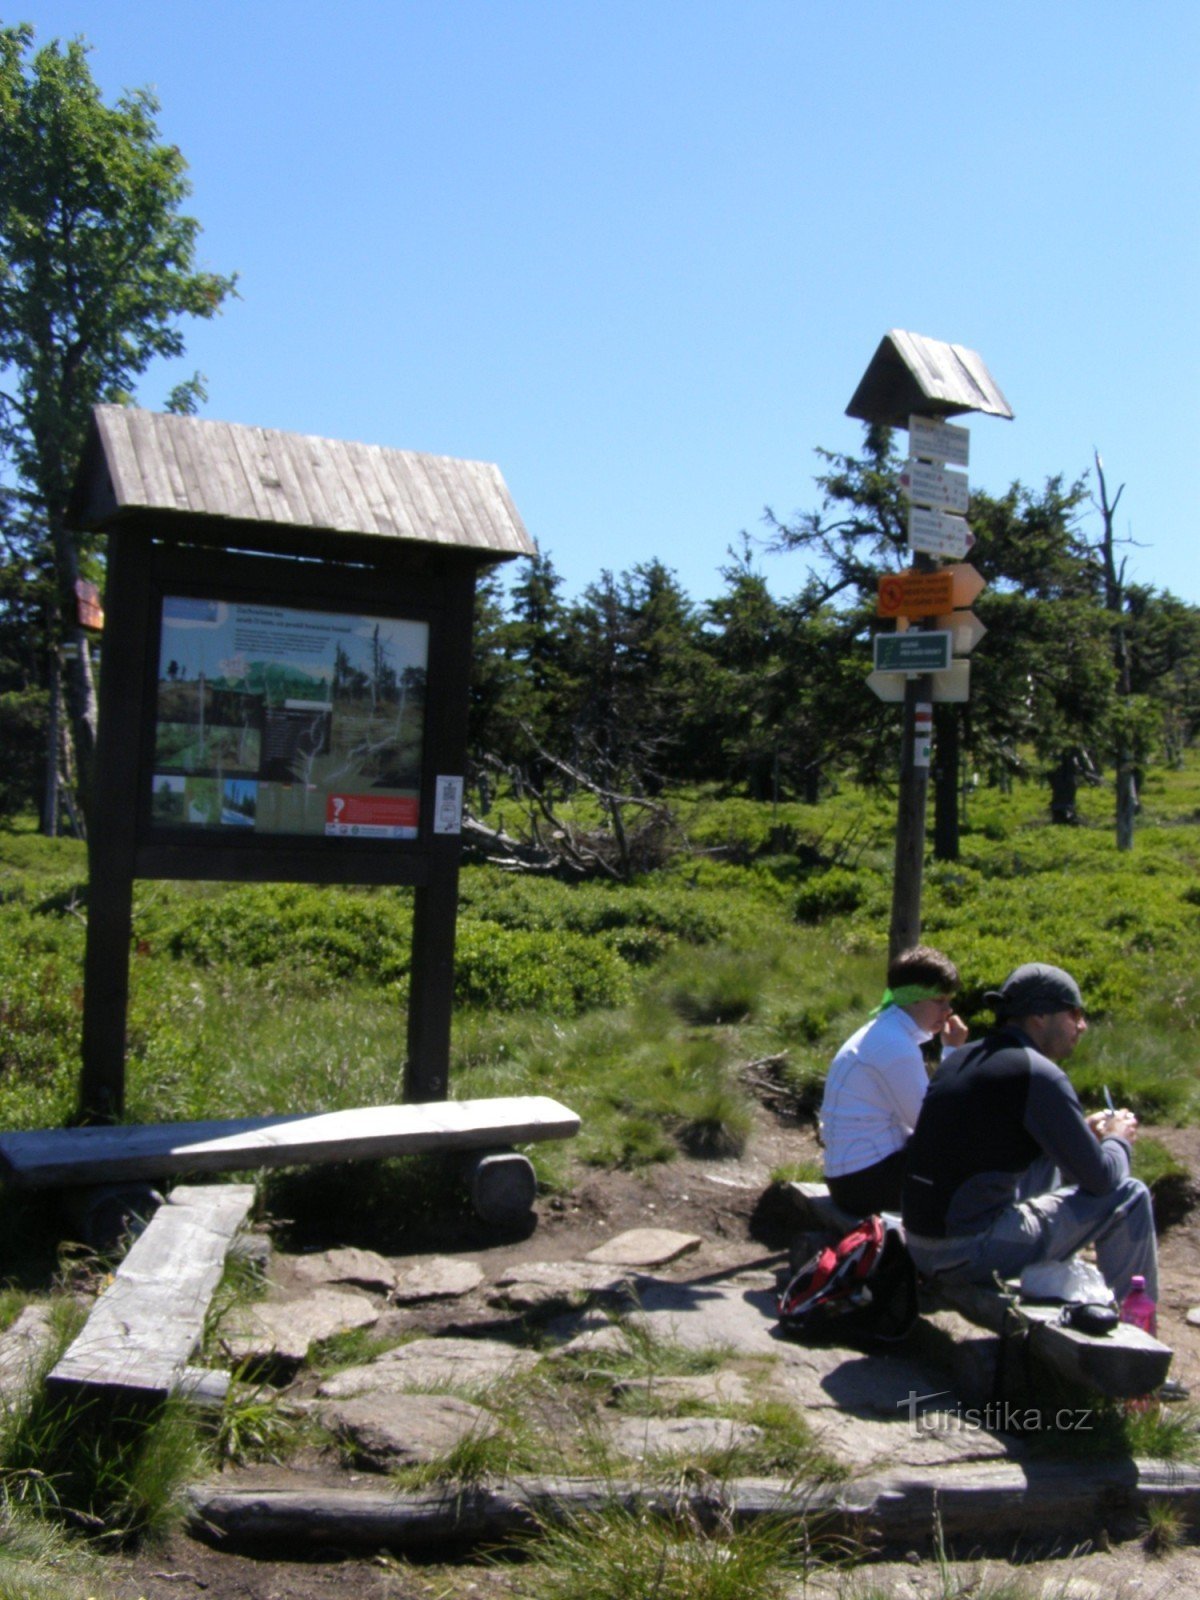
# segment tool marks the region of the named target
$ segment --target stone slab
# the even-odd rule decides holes
[[[540,1310],[569,1300],[592,1297],[620,1300],[629,1299],[632,1287],[629,1275],[597,1263],[569,1261],[557,1262],[527,1263],[507,1269],[497,1280],[487,1303],[514,1310]]]
[[[584,1329],[547,1354],[549,1359],[573,1358],[588,1358],[598,1360],[629,1354],[630,1346],[629,1338],[618,1324],[606,1323],[602,1326]]]
[[[699,1249],[703,1241],[699,1236],[661,1228],[636,1228],[618,1235],[587,1253],[585,1259],[590,1262],[631,1267],[653,1267],[665,1265]]]
[[[657,1277],[640,1277],[636,1287],[640,1307],[635,1319],[657,1340],[696,1350],[725,1346],[741,1354],[767,1355],[787,1359],[790,1345],[777,1328],[774,1303],[774,1278],[761,1272],[716,1283],[675,1282]]]
[[[834,1409],[854,1415],[896,1421],[906,1415],[911,1402],[920,1411],[923,1397],[948,1396],[946,1375],[935,1367],[918,1362],[907,1356],[858,1352],[834,1347],[807,1350],[808,1361],[782,1364],[771,1380],[775,1392],[808,1409]]]
[[[322,1421],[350,1447],[357,1464],[383,1473],[405,1466],[439,1460],[469,1437],[483,1438],[495,1432],[495,1419],[485,1409],[450,1394],[375,1394],[339,1401],[317,1408]]]
[[[711,1373],[692,1376],[656,1376],[622,1379],[612,1385],[614,1399],[630,1399],[651,1403],[660,1408],[690,1405],[724,1406],[741,1406],[749,1404],[753,1398],[749,1384],[743,1374],[730,1370],[719,1370]]]
[[[373,1362],[347,1369],[322,1382],[317,1393],[326,1398],[348,1398],[359,1395],[453,1388],[481,1389],[536,1368],[540,1359],[537,1353],[494,1340],[447,1337],[415,1340],[379,1355]]]
[[[484,1282],[484,1273],[477,1263],[452,1257],[429,1257],[399,1268],[391,1297],[396,1304],[414,1304],[426,1301],[457,1298],[472,1292]]]
[[[349,1284],[384,1293],[390,1292],[396,1283],[397,1270],[393,1263],[375,1252],[354,1247],[342,1247],[316,1253],[287,1258],[295,1281],[316,1285],[327,1284]]]
[[[311,1345],[352,1329],[371,1326],[379,1319],[379,1309],[367,1295],[346,1289],[319,1288],[300,1299],[262,1302],[240,1309],[222,1323],[219,1333],[221,1343],[232,1362],[264,1362],[274,1360],[297,1364],[303,1361]]]
[[[724,1418],[664,1418],[622,1417],[611,1423],[606,1432],[611,1449],[618,1457],[628,1460],[641,1461],[656,1457],[712,1455],[755,1445],[762,1437],[762,1430],[754,1425]]]
[[[888,1420],[849,1414],[828,1407],[818,1412],[805,1412],[815,1444],[856,1476],[894,1466],[935,1467],[969,1461],[1010,1459],[1016,1452],[1011,1442],[981,1428],[967,1429],[957,1422],[954,1413],[926,1413],[915,1426],[906,1417]]]

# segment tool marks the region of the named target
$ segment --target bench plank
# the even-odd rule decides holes
[[[49,1384],[135,1393],[146,1398],[163,1398],[175,1389],[202,1334],[209,1303],[220,1280],[229,1246],[253,1205],[255,1193],[252,1185],[178,1186],[131,1247],[108,1286],[97,1300],[84,1328],[49,1375]]]
[[[82,1185],[192,1173],[209,1173],[385,1157],[418,1152],[483,1149],[575,1136],[581,1123],[578,1115],[546,1096],[531,1096],[393,1105],[321,1113],[154,1125],[122,1125],[14,1132],[0,1135],[0,1177],[15,1187]]]

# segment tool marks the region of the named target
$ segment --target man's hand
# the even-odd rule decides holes
[[[1117,1137],[1131,1143],[1137,1138],[1138,1120],[1135,1114],[1127,1108],[1120,1108],[1112,1111],[1102,1111],[1091,1114],[1086,1120],[1089,1126],[1098,1140],[1108,1137]]]
[[[951,1048],[961,1046],[967,1041],[969,1028],[956,1013],[951,1013],[943,1026],[941,1033],[941,1038],[944,1045]]]

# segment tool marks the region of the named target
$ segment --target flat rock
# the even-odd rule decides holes
[[[628,1336],[618,1324],[606,1323],[602,1326],[585,1329],[548,1353],[549,1359],[572,1358],[601,1358],[627,1355],[631,1347]]]
[[[396,1304],[409,1304],[442,1299],[458,1298],[471,1292],[484,1282],[484,1273],[477,1263],[450,1257],[430,1257],[400,1268],[397,1272],[391,1298]]]
[[[774,1280],[768,1274],[758,1273],[716,1283],[678,1283],[648,1276],[638,1280],[637,1290],[640,1309],[635,1319],[654,1339],[696,1350],[723,1346],[742,1354],[772,1355],[787,1360],[790,1343],[779,1333],[774,1304]]]
[[[575,1262],[529,1263],[510,1268],[501,1275],[488,1299],[489,1304],[516,1310],[536,1310],[576,1298],[596,1297],[626,1299],[632,1293],[628,1276],[599,1263]]]
[[[886,1421],[906,1421],[911,1411],[921,1413],[941,1400],[942,1407],[955,1404],[944,1375],[907,1357],[830,1348],[810,1350],[811,1362],[782,1364],[772,1380],[772,1387],[778,1395],[808,1409],[834,1409],[857,1416],[882,1418]]]
[[[495,1418],[482,1408],[450,1394],[377,1394],[344,1400],[318,1408],[322,1422],[349,1445],[358,1465],[381,1472],[442,1458],[465,1439],[486,1437],[495,1431]]]
[[[35,1382],[40,1366],[54,1344],[56,1336],[51,1325],[48,1308],[37,1303],[23,1307],[13,1322],[0,1336],[0,1402],[11,1404],[18,1401]]]
[[[285,1301],[264,1301],[239,1310],[222,1322],[220,1340],[232,1362],[281,1360],[295,1365],[303,1361],[311,1344],[355,1328],[372,1326],[379,1319],[379,1309],[366,1295],[349,1290],[318,1288],[302,1298]]]
[[[540,1362],[538,1354],[495,1340],[445,1337],[416,1340],[381,1354],[372,1362],[344,1370],[321,1383],[318,1392],[323,1397],[340,1398],[430,1389],[461,1388],[479,1389],[530,1370]]]
[[[664,1265],[698,1249],[703,1242],[701,1237],[661,1228],[638,1228],[624,1232],[587,1253],[585,1259],[590,1262],[635,1267],[651,1267]]]
[[[1196,1326],[1200,1326],[1200,1305],[1189,1309],[1186,1314],[1186,1319],[1189,1325]]]
[[[906,1417],[889,1421],[846,1414],[833,1408],[806,1414],[816,1445],[857,1476],[895,1466],[934,1467],[961,1462],[1010,1458],[1014,1455],[1013,1443],[983,1429],[964,1427],[954,1413],[927,1413],[914,1425]]]
[[[662,1406],[672,1406],[701,1404],[710,1406],[743,1405],[750,1403],[752,1397],[749,1385],[740,1373],[729,1370],[719,1370],[712,1373],[692,1376],[653,1376],[617,1380],[612,1387],[613,1398],[635,1397]]]
[[[623,1417],[610,1424],[606,1433],[614,1454],[629,1460],[646,1460],[652,1457],[710,1455],[753,1445],[762,1438],[762,1430],[754,1425],[722,1418],[662,1418]]]
[[[298,1282],[317,1285],[346,1283],[386,1293],[392,1289],[397,1279],[397,1270],[393,1263],[375,1252],[354,1247],[342,1247],[321,1252],[288,1258],[292,1274]]]

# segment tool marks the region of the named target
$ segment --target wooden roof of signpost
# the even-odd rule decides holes
[[[943,418],[973,411],[1012,419],[1013,411],[979,355],[970,349],[894,328],[883,338],[845,413],[862,421],[906,428],[911,414]]]
[[[468,554],[485,563],[536,553],[498,467],[489,463],[411,452],[114,405],[95,406],[91,432],[68,509],[72,526],[93,529],[130,525],[233,546],[251,535],[264,548],[329,547],[331,535],[408,542]]]

